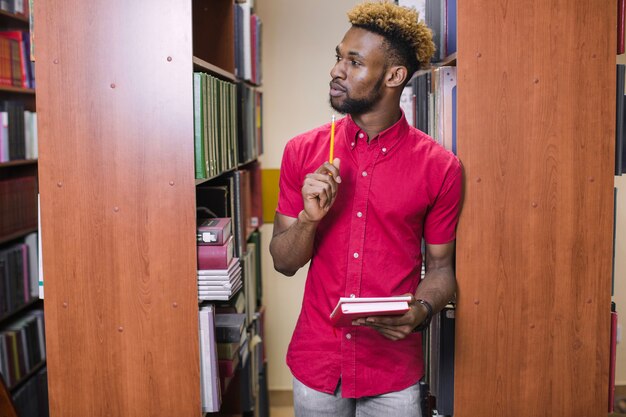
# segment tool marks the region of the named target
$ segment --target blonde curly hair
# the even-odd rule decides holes
[[[396,5],[387,1],[378,1],[376,2],[367,2],[357,5],[347,13],[349,21],[353,26],[365,29],[383,36],[390,46],[395,48],[398,53],[396,59],[403,61],[409,60],[411,62],[404,62],[411,74],[421,67],[428,66],[435,51],[435,47],[432,37],[432,32],[423,21],[418,21],[418,14],[416,10]]]

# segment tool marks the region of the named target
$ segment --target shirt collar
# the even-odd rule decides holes
[[[399,139],[405,136],[409,128],[409,126],[404,113],[401,108],[402,113],[399,120],[391,126],[380,133],[377,137],[378,145],[381,149],[385,153],[392,149],[397,143]],[[366,135],[354,121],[350,115],[347,115],[345,119],[345,138],[347,146],[353,149],[360,138],[360,134]]]

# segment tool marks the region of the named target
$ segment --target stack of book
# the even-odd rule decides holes
[[[234,238],[232,234],[232,223],[230,218],[214,218],[200,221],[197,230],[197,248],[198,270],[197,274],[198,284],[198,296],[200,300],[229,300],[242,287],[241,268],[239,261],[234,255]]]
[[[242,286],[241,267],[239,263],[239,258],[233,258],[228,269],[210,270],[198,270],[198,294],[199,300],[228,300],[240,290]]]
[[[239,363],[245,363],[249,349],[248,346],[248,337],[246,329],[246,315],[237,313],[225,313],[221,314],[216,314],[215,325],[220,384],[224,394],[235,376]]]

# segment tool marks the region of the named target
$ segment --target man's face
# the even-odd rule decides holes
[[[336,63],[330,72],[332,79],[330,83],[330,104],[337,112],[358,115],[371,111],[382,97],[384,79],[386,68],[385,55],[383,46],[384,38],[379,35],[360,28],[352,27],[346,34],[341,42],[336,48]]]

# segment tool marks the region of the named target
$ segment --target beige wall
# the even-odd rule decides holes
[[[329,121],[332,113],[328,103],[328,92],[329,72],[334,60],[334,49],[348,27],[345,13],[358,0],[326,0],[295,2],[284,0],[257,0],[256,8],[264,23],[263,30],[264,123],[265,153],[261,160],[264,168],[279,168],[285,142],[295,135]],[[288,278],[274,272],[268,250],[272,229],[271,224],[262,227],[264,243],[263,271],[264,302],[267,307],[266,339],[269,365],[269,389],[274,390],[291,389],[291,375],[285,364],[285,354],[300,308],[306,273],[306,267],[293,277]],[[615,300],[622,323],[626,317],[626,177],[616,177],[615,184],[618,189],[618,204],[615,273]],[[626,341],[618,345],[616,383],[626,386]],[[626,55],[618,56],[618,62],[626,64]]]
[[[254,4],[263,22],[263,57],[264,125],[264,154],[261,160],[264,169],[279,168],[285,144],[291,137],[330,121],[332,112],[328,102],[329,71],[334,63],[336,46],[349,26],[345,12],[359,2],[355,0],[319,0],[315,1],[257,0]],[[264,244],[263,268],[264,302],[267,308],[266,337],[269,371],[269,390],[291,389],[292,379],[291,374],[285,363],[286,350],[300,309],[306,274],[306,267],[293,277],[287,278],[274,271],[268,249],[272,231],[272,225],[264,225],[262,229]]]

